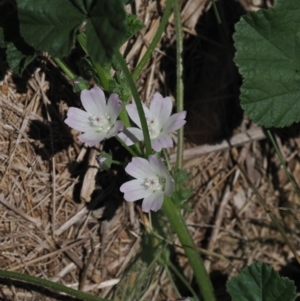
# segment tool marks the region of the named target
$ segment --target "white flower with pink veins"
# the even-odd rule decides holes
[[[155,156],[149,156],[149,160],[143,159],[145,158],[134,157],[130,163],[126,166],[125,171],[130,175],[136,179],[126,182],[120,187],[120,191],[124,193],[124,199],[129,202],[143,199],[142,208],[143,212],[156,211],[162,207],[164,196],[171,196],[174,191],[174,182],[163,162]]]
[[[159,153],[164,148],[173,147],[173,141],[169,134],[181,128],[186,122],[185,118],[186,116],[186,111],[184,111],[171,115],[172,109],[172,101],[170,97],[163,98],[162,94],[155,93],[151,101],[149,110],[143,103],[143,107],[150,135],[152,149]],[[133,127],[126,128],[123,132],[119,134],[119,137],[129,146],[136,142],[144,140],[141,124],[135,102],[126,106],[126,109],[128,114],[132,120],[139,128]]]
[[[123,122],[117,120],[118,117],[122,108],[122,103],[117,94],[111,94],[106,104],[104,92],[97,86],[96,86],[89,90],[83,90],[81,93],[81,101],[83,106],[86,111],[73,107],[69,108],[65,122],[68,125],[78,131],[84,132],[84,134],[79,135],[78,138],[81,142],[86,143],[91,147],[104,140],[116,136],[119,132],[123,130]]]

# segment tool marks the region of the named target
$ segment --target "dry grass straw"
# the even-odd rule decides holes
[[[37,69],[30,78],[25,92],[19,92],[10,71],[0,83],[0,219],[0,268],[26,273],[45,278],[104,297],[109,297],[112,287],[118,283],[131,260],[136,256],[140,248],[140,237],[148,220],[146,216],[131,203],[121,203],[110,220],[100,221],[104,209],[88,210],[86,206],[95,188],[104,191],[104,187],[96,187],[95,176],[95,150],[90,151],[76,140],[77,132],[73,131],[74,139],[67,147],[56,151],[54,145],[69,134],[63,122],[70,99],[59,98],[55,109],[48,91],[51,85],[44,71]],[[260,260],[270,264],[278,270],[290,261],[292,254],[238,169],[237,163],[244,167],[250,180],[282,223],[292,243],[299,249],[299,203],[278,160],[261,129],[245,119],[235,131],[231,140],[212,145],[197,146],[187,142],[184,157],[184,165],[191,174],[189,183],[195,192],[189,203],[193,211],[184,215],[194,239],[205,259],[205,265],[210,272],[217,271],[231,277],[247,264]],[[163,38],[164,48],[159,45],[137,82],[142,99],[148,102],[156,91],[169,94],[165,81],[165,71],[161,71],[160,64],[166,53],[163,49],[174,42],[174,28],[171,15],[169,28]],[[138,62],[155,33],[161,14],[162,7],[155,1],[136,1],[137,13],[146,26],[138,36],[127,45],[127,58],[133,66]],[[156,275],[146,291],[140,296],[140,300],[165,300],[177,297],[164,271],[158,269]],[[195,35],[197,20],[205,10],[209,8],[210,2],[202,0],[190,0],[182,2],[182,14],[184,30],[187,35]],[[277,136],[280,148],[296,181],[300,178],[300,167],[298,151],[300,144],[299,135],[292,138],[281,139]],[[56,300],[55,296],[48,297],[33,290],[8,285],[3,287],[2,293],[11,300]],[[176,239],[174,243],[178,263],[186,277],[191,280],[192,274],[179,243]],[[33,139],[30,134],[31,125],[37,120],[49,130],[46,139]],[[70,171],[70,164],[83,162],[87,158],[90,169],[81,169],[74,177]],[[77,184],[83,181],[88,182],[80,192],[76,192]],[[82,202],[76,203],[73,198],[76,193],[80,195]],[[57,137],[57,128],[62,135]],[[113,202],[107,195],[108,202]]]

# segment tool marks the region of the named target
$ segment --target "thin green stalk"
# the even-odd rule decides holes
[[[117,165],[121,166],[125,166],[126,164],[122,162],[116,160],[112,160],[111,163]]]
[[[97,72],[99,78],[102,84],[103,89],[107,91],[109,90],[109,82],[108,78],[107,78],[104,70],[100,64],[98,63],[93,62],[94,67]]]
[[[292,177],[292,176],[288,170],[288,169],[280,151],[270,130],[267,130],[267,134],[278,156],[281,163],[289,179],[298,198],[299,200],[300,198],[300,194],[299,189],[294,180]]]
[[[202,259],[196,248],[195,244],[193,240],[182,216],[178,208],[174,205],[173,201],[169,198],[165,197],[163,204],[163,209],[171,225],[175,231],[181,243],[190,264],[193,270],[195,278],[200,288],[202,296],[204,301],[216,301],[214,294],[213,287],[208,274],[206,270]]]
[[[221,25],[222,23],[220,16],[218,12],[218,10],[216,6],[215,0],[212,0],[212,4],[215,16],[217,20],[218,25]]]
[[[231,44],[230,44],[226,34],[223,27],[222,28],[222,23],[215,0],[210,0],[212,1],[212,5],[215,16],[221,32],[222,37],[225,43],[228,50],[232,57],[234,56],[235,51]]]
[[[102,85],[102,88],[107,91],[109,90],[109,81],[105,73],[105,71],[100,64],[95,62],[91,60],[92,64],[94,67],[96,71]],[[88,53],[86,45],[86,34],[82,32],[83,33],[78,34],[76,38],[77,38],[77,40],[86,54],[88,55]]]
[[[182,27],[179,0],[174,0],[173,3],[175,19],[176,37],[176,82],[177,86],[176,95],[176,104],[177,112],[183,111],[183,98],[184,94],[183,77],[183,63],[182,59],[183,47],[183,40]],[[184,129],[183,127],[178,130],[177,156],[176,165],[178,169],[182,169],[183,151]]]
[[[119,51],[116,51],[115,54],[117,60],[120,65],[128,84],[135,102],[140,119],[143,133],[145,146],[146,150],[146,156],[148,157],[151,153],[151,144],[149,132],[146,120],[145,115],[139,95],[133,79],[128,68],[127,64],[125,60]]]
[[[126,150],[134,157],[138,157],[140,155],[138,154],[123,142],[123,140],[117,136],[115,136],[115,137]]]
[[[199,299],[196,293],[193,289],[190,284],[185,278],[178,270],[174,264],[170,261],[168,263],[169,268],[173,271],[180,280],[189,290],[192,294],[195,301],[199,301]]]
[[[73,81],[76,79],[76,76],[72,71],[63,61],[56,57],[53,57],[53,59],[57,65],[61,68],[66,75]]]
[[[167,167],[169,171],[173,168],[172,167],[170,163],[169,157],[165,148],[164,147],[162,151],[163,153],[163,154]]]
[[[0,278],[4,278],[22,281],[45,288],[51,289],[57,292],[61,293],[65,293],[76,298],[87,301],[111,301],[108,299],[106,299],[95,296],[85,293],[84,292],[72,289],[60,284],[44,279],[16,272],[8,271],[4,270],[0,270]]]
[[[166,266],[164,266],[168,277],[170,282],[174,289],[177,295],[177,296],[181,298],[182,297],[175,283],[171,273],[167,264],[164,265]]]
[[[132,77],[134,81],[138,78],[146,64],[150,58],[162,35],[168,23],[168,20],[171,13],[172,5],[172,1],[174,0],[167,0],[163,15],[160,24],[156,33],[152,41],[149,46],[144,55],[132,74]]]

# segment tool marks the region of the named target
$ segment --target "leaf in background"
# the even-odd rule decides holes
[[[296,298],[296,289],[293,281],[289,280],[288,278],[279,276],[278,272],[271,267],[261,262],[257,262],[243,269],[239,275],[230,279],[226,284],[227,290],[231,296],[233,301],[294,301]]]
[[[33,50],[31,55],[22,53],[22,52],[17,49],[13,43],[9,42],[8,44],[7,42],[6,53],[6,58],[10,68],[13,72],[20,76],[21,76],[26,67],[33,61],[36,56],[36,54]]]
[[[103,63],[111,60],[114,52],[122,43],[127,32],[126,23],[126,16],[122,0],[100,0],[102,1],[97,1],[90,12],[86,27],[87,47],[88,52],[94,62]]]
[[[67,55],[73,46],[76,32],[79,27],[82,23],[85,17],[84,13],[74,6],[72,2],[64,0],[62,4],[61,0],[16,0],[18,8],[18,12],[20,25],[20,31],[26,42],[38,50],[43,51],[48,51],[52,56],[61,58]]]
[[[241,105],[248,117],[260,125],[267,127],[284,127],[300,121],[300,17],[300,0],[278,0],[276,6],[267,10],[263,9],[256,12],[247,13],[236,25],[236,31],[233,37],[237,51],[234,60],[243,78],[243,84],[241,88]]]
[[[103,0],[99,1],[89,0],[52,0],[17,0],[20,27],[20,31],[26,42],[38,50],[48,52],[55,57],[62,58],[68,55],[74,44],[75,35],[85,19],[86,21],[87,49],[90,56],[93,61],[101,64],[111,59],[113,53],[117,47],[119,47],[126,36],[126,17],[123,0]]]
[[[12,71],[20,76],[25,69],[32,60],[36,57],[36,53],[34,49],[25,42],[19,31],[19,24],[18,20],[17,11],[12,3],[7,1],[0,9],[0,47],[6,48],[6,57],[9,66]]]
[[[136,16],[132,14],[127,14],[126,19],[127,25],[127,29],[126,40],[128,40],[134,35],[142,29],[145,25],[139,20],[138,20]]]

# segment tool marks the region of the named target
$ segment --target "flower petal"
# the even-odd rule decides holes
[[[134,157],[130,163],[126,166],[125,171],[130,175],[140,180],[144,181],[144,179],[152,175],[151,168],[149,163],[146,159],[138,157]]]
[[[130,127],[132,128],[125,128],[122,133],[119,133],[118,135],[123,141],[126,145],[130,146],[139,141],[143,140],[143,135],[142,130],[134,127]]]
[[[119,121],[115,121],[114,127],[111,129],[109,131],[106,136],[107,139],[117,135],[117,133],[123,130],[124,126],[123,122],[118,120]]]
[[[91,128],[91,126],[89,124],[89,120],[90,114],[84,111],[77,108],[71,107],[70,107],[67,114],[67,118],[64,122],[70,127],[79,131],[85,132],[90,130]]]
[[[164,195],[169,196],[174,192],[175,185],[174,187],[174,181],[168,171],[164,163],[159,159],[155,156],[149,156],[149,163],[154,174],[164,178],[166,180],[165,185]]]
[[[165,124],[169,117],[170,117],[172,109],[172,101],[170,97],[163,98],[163,96],[159,93],[155,93],[152,100],[151,99],[150,108],[151,115],[155,117],[161,127]]]
[[[142,205],[142,211],[147,212],[151,211],[149,210],[155,211],[159,210],[162,206],[164,197],[163,192],[160,191],[160,192],[153,193],[148,196],[144,198]]]
[[[161,177],[165,177],[166,174],[168,174],[167,169],[165,165],[162,161],[162,160],[157,158],[156,156],[152,155],[148,157],[150,167],[153,174]]]
[[[124,199],[127,201],[135,201],[143,198],[149,196],[147,195],[151,194],[151,191],[147,190],[145,186],[141,184],[143,183],[143,182],[139,180],[132,180],[125,183],[120,187],[120,191],[124,193]]]
[[[101,133],[98,133],[93,130],[94,131],[90,131],[78,136],[78,138],[81,142],[86,143],[87,143],[89,147],[95,146],[98,143],[105,139],[105,134]]]
[[[131,119],[137,126],[141,128],[141,125],[139,115],[137,110],[136,105],[135,103],[131,103],[133,104],[126,105],[126,110],[128,114]],[[148,116],[149,118],[150,113],[149,109],[143,104],[142,104],[144,111],[146,119]]]
[[[170,133],[182,127],[186,122],[186,120],[184,120],[186,116],[186,111],[184,111],[171,115],[164,125],[163,132],[168,133]]]
[[[172,177],[169,175],[170,176],[166,177],[165,188],[165,195],[167,196],[171,196],[173,193],[175,189],[175,183]]]
[[[111,122],[114,124],[117,119],[119,115],[122,108],[122,101],[121,101],[116,93],[112,93],[114,94],[111,94],[108,100],[107,107],[108,113],[111,119]]]
[[[102,113],[103,114],[107,112],[106,102],[104,93],[98,86],[94,86],[92,89],[88,90],[83,90],[81,93],[81,101],[84,108],[87,112],[93,115],[98,115],[96,114]]]
[[[151,141],[151,146],[154,151],[159,152],[163,149],[161,148],[168,148],[173,147],[173,141],[169,135],[165,133],[161,133],[159,137],[152,140]]]

